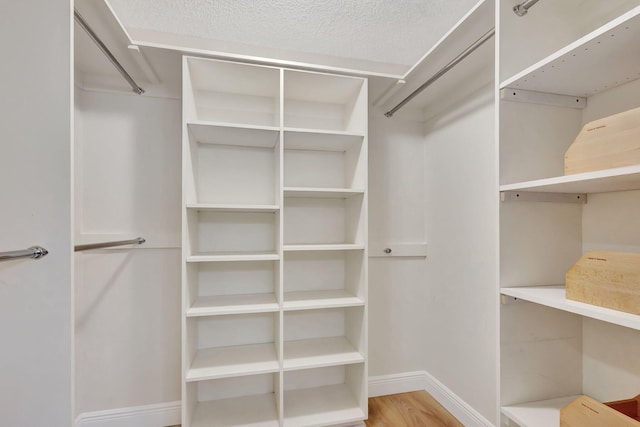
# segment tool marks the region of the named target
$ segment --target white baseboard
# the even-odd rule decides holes
[[[494,427],[494,424],[489,421],[477,411],[469,405],[452,391],[439,381],[428,373],[423,371],[425,377],[426,391],[457,419],[466,427]]]
[[[422,390],[426,390],[426,373],[423,371],[417,371],[415,372],[401,373],[397,374],[369,377],[368,386],[369,397],[374,397]]]
[[[414,391],[425,390],[466,427],[494,427],[490,422],[439,381],[425,371],[412,372],[370,377],[368,389],[370,397],[380,396]],[[174,402],[86,413],[80,414],[76,420],[76,427],[162,427],[180,424],[181,420],[181,402]]]
[[[181,423],[181,401],[133,407],[93,412],[80,414],[76,420],[76,427],[161,427],[177,425]]]

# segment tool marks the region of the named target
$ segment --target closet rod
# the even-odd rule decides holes
[[[513,7],[513,10],[515,14],[521,17],[526,15],[528,12],[529,8],[536,4],[539,0],[526,0],[523,2]]]
[[[5,252],[0,252],[0,262],[6,261],[10,261],[16,259],[27,258],[38,259],[47,255],[49,250],[39,246],[35,246],[24,250],[11,251]]]
[[[141,237],[137,237],[139,238],[129,240],[117,241],[97,243],[93,244],[77,245],[75,247],[75,252],[112,247],[128,245],[135,244],[143,244],[146,240]]]
[[[493,26],[489,31],[482,36],[446,65],[404,99],[392,109],[385,113],[385,117],[390,117],[424,90],[439,79],[488,40],[495,34],[495,29]]]
[[[84,19],[76,9],[74,9],[74,16],[75,20],[84,30],[102,52],[126,80],[132,88],[134,93],[140,95],[145,92],[134,80],[128,73],[102,41],[89,26]]]

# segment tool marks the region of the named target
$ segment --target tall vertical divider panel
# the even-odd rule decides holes
[[[315,426],[348,425],[367,418],[367,79],[188,57],[183,62],[183,426]]]

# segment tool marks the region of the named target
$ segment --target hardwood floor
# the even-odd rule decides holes
[[[369,399],[369,419],[365,422],[367,427],[465,427],[457,420],[448,412],[434,399],[426,391],[419,391],[378,397]]]
[[[371,427],[465,427],[457,420],[434,399],[425,391],[414,392],[370,398],[369,401],[369,418],[366,422],[366,426]]]

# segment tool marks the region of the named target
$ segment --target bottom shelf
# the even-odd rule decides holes
[[[304,389],[292,390],[284,392],[284,425],[292,427],[309,426],[322,426],[340,423],[346,423],[362,421],[366,418],[357,400],[346,384]]]
[[[276,406],[276,401],[273,394],[260,395],[232,398],[198,403],[195,410],[192,427],[211,427],[234,426],[238,425],[256,427],[279,427],[279,421]]]
[[[540,401],[502,407],[501,412],[506,416],[517,423],[522,427],[560,427],[560,410],[565,406],[580,396],[574,395],[555,399]]]

